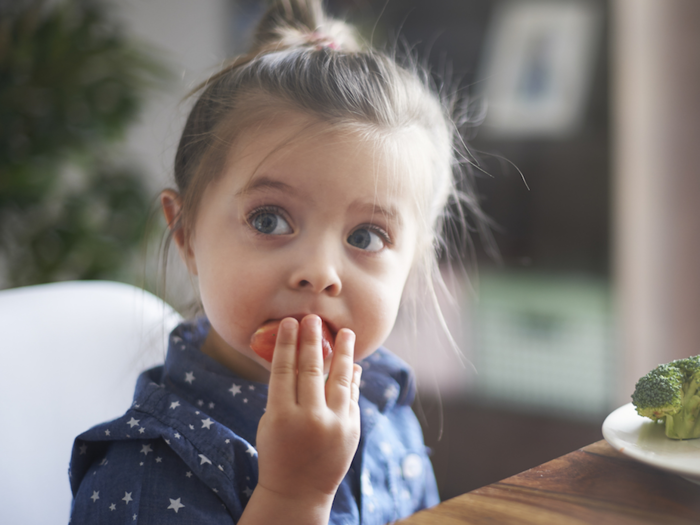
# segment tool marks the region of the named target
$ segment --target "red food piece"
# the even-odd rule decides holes
[[[267,361],[271,363],[274,351],[280,320],[274,320],[265,323],[255,332],[251,338],[250,347],[258,355]],[[322,322],[322,351],[324,360],[332,353],[333,349],[334,340],[330,330],[325,322]]]

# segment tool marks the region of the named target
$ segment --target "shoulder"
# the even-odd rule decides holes
[[[360,405],[363,428],[363,445],[362,490],[374,507],[376,512],[383,512],[388,521],[393,516],[405,517],[419,510],[436,504],[439,500],[434,474],[420,425],[410,405],[415,397],[415,382],[412,370],[405,362],[385,349],[381,349],[362,362],[364,387]]]
[[[170,513],[195,512],[208,517],[218,515],[239,518],[257,480],[257,453],[252,445],[227,427],[170,393],[163,395],[153,393],[148,403],[134,405],[124,416],[92,428],[76,438],[71,459],[70,481],[74,499],[74,515],[93,517],[106,513],[111,518],[120,507],[119,499],[126,498],[131,514],[143,517],[145,523],[162,522]],[[172,415],[181,409],[191,415],[191,419]],[[71,523],[90,523],[103,521],[82,518]],[[169,508],[171,499],[174,506],[183,505],[189,509]]]
[[[359,363],[363,370],[363,383],[361,391],[365,397],[382,408],[387,405],[386,409],[395,406],[410,406],[415,396],[415,376],[410,366],[404,361],[385,348],[380,347],[376,352]]]
[[[200,523],[233,523],[232,518],[217,496],[161,438],[152,440],[103,442],[98,447],[91,443],[84,446],[82,454],[88,456],[91,447],[93,459],[75,489],[71,518],[71,524],[108,523],[149,523],[168,522],[178,515],[188,514],[192,516],[204,517],[208,520]]]

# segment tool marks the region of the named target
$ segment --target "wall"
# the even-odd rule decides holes
[[[124,0],[119,3],[118,14],[122,17],[128,30],[138,39],[152,46],[164,56],[175,74],[166,92],[154,95],[142,115],[140,123],[132,129],[127,140],[128,149],[153,177],[152,186],[156,191],[170,183],[175,150],[189,105],[182,100],[189,91],[216,70],[227,57],[226,49],[228,41],[226,34],[229,11],[228,3],[224,0],[199,0],[195,2],[184,0]]]
[[[139,41],[153,49],[170,67],[173,77],[163,91],[153,93],[137,124],[129,132],[125,146],[126,151],[149,175],[149,185],[153,195],[154,207],[158,210],[157,197],[162,188],[174,187],[172,171],[176,148],[191,102],[184,97],[211,74],[217,71],[222,63],[229,57],[228,48],[230,44],[229,30],[232,11],[231,2],[224,0],[124,0],[117,4],[116,14],[122,18],[126,29]],[[171,250],[165,278],[167,294],[162,290],[163,269],[156,246],[151,245],[145,255],[140,252],[135,256],[134,266],[138,275],[144,275],[145,281],[179,311],[187,311],[195,301],[195,287],[173,249]]]
[[[697,170],[700,163],[698,140],[700,133],[700,4],[695,0],[615,0],[614,5],[613,102],[615,195],[615,269],[621,326],[621,370],[618,396],[619,402],[628,402],[636,380],[660,363],[700,353],[700,236],[697,229],[700,224],[700,177]]]

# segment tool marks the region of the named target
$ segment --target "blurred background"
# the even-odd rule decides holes
[[[468,142],[479,164],[477,190],[492,221],[500,258],[493,258],[475,238],[473,265],[466,271],[445,269],[445,279],[456,300],[442,296],[446,319],[466,361],[457,357],[430,317],[420,320],[417,340],[403,318],[386,344],[416,367],[420,396],[415,405],[431,447],[442,498],[448,498],[519,472],[602,438],[599,425],[612,409],[628,402],[636,379],[661,362],[699,353],[700,318],[700,143],[700,2],[687,0],[328,0],[328,11],[356,23],[365,37],[380,46],[398,42],[471,99],[473,114],[483,116],[483,125],[469,129]],[[108,279],[130,283],[161,293],[158,250],[165,225],[154,207],[159,190],[171,184],[172,159],[189,104],[183,97],[231,56],[246,49],[253,27],[266,5],[262,0],[218,0],[26,1],[0,0],[0,289],[74,279]],[[190,282],[170,264],[167,301],[183,310],[192,298]]]

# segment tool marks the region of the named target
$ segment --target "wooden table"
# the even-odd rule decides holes
[[[623,456],[604,441],[600,441],[514,476],[446,501],[435,507],[418,513],[396,524],[405,525],[511,524],[613,524],[700,524],[700,486],[678,476],[658,470]]]

